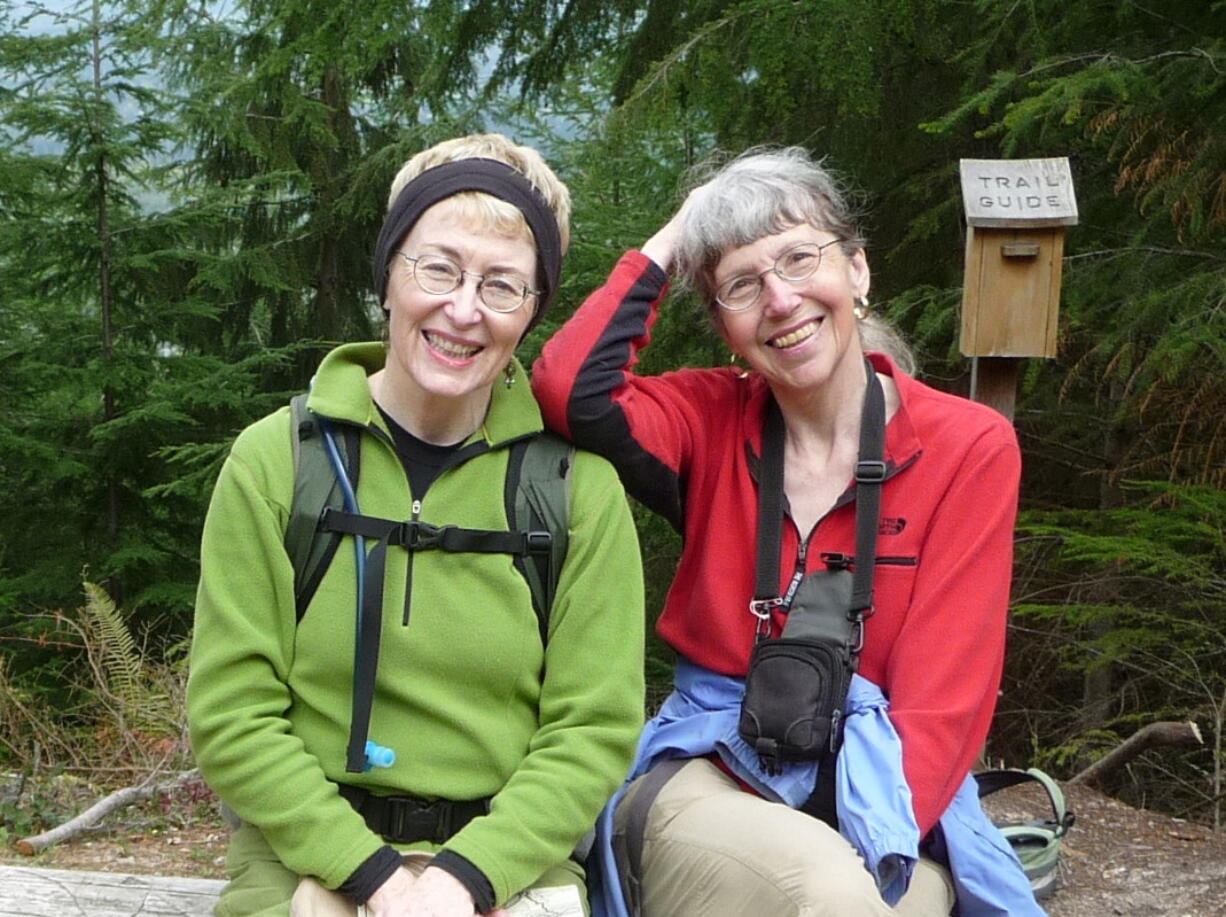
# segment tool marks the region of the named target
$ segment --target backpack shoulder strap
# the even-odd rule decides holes
[[[558,581],[567,552],[570,508],[569,493],[570,472],[574,461],[574,446],[554,434],[542,433],[515,443],[511,446],[504,491],[507,518],[512,529],[528,532],[531,536],[548,535],[547,549],[541,537],[542,547],[526,556],[516,556],[513,561],[529,585],[543,643],[547,642],[549,620]]]
[[[293,457],[294,483],[291,507],[284,540],[285,547],[295,573],[294,588],[297,620],[300,621],[333,557],[341,539],[340,533],[320,533],[318,526],[325,509],[329,507],[342,508],[343,500],[340,485],[327,455],[318,421],[306,406],[308,393],[300,393],[290,401],[290,434]],[[343,435],[346,466],[352,484],[356,489],[359,467],[359,445],[357,431],[346,425],[339,425]]]
[[[692,759],[674,758],[659,762],[640,778],[632,796],[628,800],[624,797],[619,805],[627,808],[626,818],[622,829],[613,833],[612,844],[618,874],[630,917],[642,917],[642,863],[645,833],[650,809],[666,783]]]

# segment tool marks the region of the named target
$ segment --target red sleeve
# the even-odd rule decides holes
[[[622,256],[603,286],[592,293],[569,320],[547,342],[532,371],[532,386],[548,426],[561,435],[571,437],[569,413],[577,388],[580,401],[593,400],[610,402],[615,392],[623,386],[637,361],[637,352],[649,343],[651,329],[656,320],[658,305],[667,291],[667,274],[640,252],[631,251]],[[587,405],[588,413],[600,414],[601,405]],[[604,357],[597,364],[592,357]]]
[[[913,804],[921,836],[927,833],[945,810],[983,746],[995,708],[1003,663],[1021,456],[1012,429],[1002,422],[979,437],[949,478],[949,486],[933,516],[925,538],[910,606],[886,671],[891,717],[902,739],[904,772],[913,793]]]
[[[683,477],[701,421],[697,413],[706,399],[693,397],[692,387],[703,384],[694,372],[669,373],[659,377],[638,377],[633,372],[638,352],[649,343],[659,304],[667,290],[667,274],[641,252],[631,251],[622,257],[603,286],[594,292],[545,346],[533,368],[532,385],[548,426],[585,448],[604,456],[614,464],[628,492],[677,527],[681,528]]]

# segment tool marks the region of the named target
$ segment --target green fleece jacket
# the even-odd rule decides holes
[[[412,558],[401,548],[389,548],[378,673],[369,738],[396,751],[395,765],[358,775],[345,773],[354,655],[355,575],[352,542],[342,543],[300,623],[295,620],[293,570],[283,544],[293,486],[289,411],[286,407],[243,430],[223,468],[206,519],[187,700],[193,747],[204,778],[240,817],[259,828],[285,866],[335,889],[384,844],[338,794],[334,781],[363,786],[376,793],[462,800],[493,796],[490,814],[473,820],[444,846],[483,870],[500,904],[568,855],[627,771],[642,720],[643,583],[636,537],[621,485],[609,463],[579,451],[572,471],[569,547],[549,622],[549,640],[542,646],[528,586],[508,555],[418,552]],[[358,504],[368,514],[479,529],[508,529],[503,493],[509,443],[543,427],[522,369],[514,386],[496,383],[485,422],[470,440],[488,443],[488,450],[443,473],[424,494],[410,494],[407,477],[368,390],[367,375],[383,365],[383,347],[377,343],[346,345],[328,354],[316,375],[308,405],[322,416],[363,426]]]

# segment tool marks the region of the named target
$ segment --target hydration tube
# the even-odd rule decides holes
[[[360,513],[356,497],[343,462],[341,458],[329,423],[321,417],[317,419],[324,439],[325,447],[341,487],[343,500],[346,511],[356,515]],[[358,601],[357,610],[359,621],[361,616],[361,597],[364,591],[365,565],[365,538],[361,535],[354,535]]]
[[[340,454],[329,422],[318,416],[318,424],[323,437],[325,448],[341,487],[344,506],[347,512],[358,515],[360,511],[355,493]],[[359,661],[362,656],[363,597],[365,593],[366,555],[364,535],[354,534],[356,584],[355,643],[354,666],[355,692]],[[390,767],[395,761],[395,751],[368,740],[365,747],[366,757],[365,771],[374,767]]]

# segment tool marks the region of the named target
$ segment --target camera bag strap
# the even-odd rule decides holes
[[[867,383],[861,414],[858,459],[855,467],[856,503],[855,554],[853,561],[851,599],[844,615],[833,612],[822,626],[845,638],[852,651],[846,662],[853,673],[863,644],[863,622],[871,614],[882,484],[888,469],[884,461],[885,419],[884,391],[868,358],[864,359]],[[758,618],[757,639],[769,639],[771,615],[776,608],[787,608],[787,601],[778,594],[784,497],[783,484],[784,423],[779,406],[771,399],[764,426],[759,492],[755,595],[749,609]],[[837,744],[818,761],[818,782],[811,796],[800,809],[837,828],[835,801],[835,761],[838,751]]]
[[[858,458],[855,468],[856,496],[856,531],[852,594],[849,612],[866,612],[872,609],[872,588],[876,559],[876,541],[880,510],[880,487],[886,477],[887,467],[884,461],[885,421],[884,393],[870,362],[866,359],[867,384],[861,415]],[[750,610],[761,620],[766,620],[769,633],[769,611],[787,605],[778,591],[784,497],[783,488],[783,461],[785,430],[781,410],[772,398],[769,403],[764,428],[759,492],[755,592]]]

